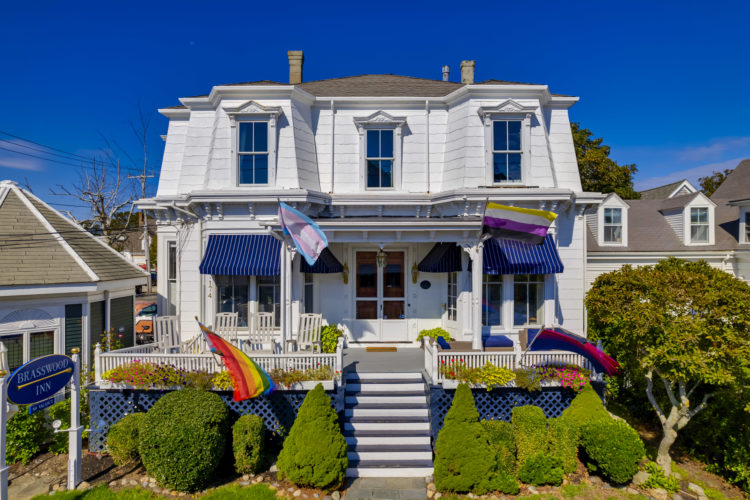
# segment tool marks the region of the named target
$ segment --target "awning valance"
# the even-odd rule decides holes
[[[304,258],[300,259],[300,271],[303,273],[337,273],[343,271],[343,266],[328,248],[325,248],[321,253],[318,259],[312,266],[308,265]]]
[[[542,245],[532,245],[518,241],[489,239],[484,244],[483,270],[485,274],[499,275],[504,274],[547,274],[562,273],[564,268],[558,253],[554,240],[548,235]]]
[[[229,235],[210,235],[204,257],[199,268],[201,274],[218,275],[251,276],[271,276],[280,274],[280,258],[281,242],[269,234],[231,234]]]
[[[430,272],[434,273],[443,272],[453,272],[461,270],[461,249],[457,246],[455,242],[441,242],[435,244],[430,251],[418,265],[419,272]]]

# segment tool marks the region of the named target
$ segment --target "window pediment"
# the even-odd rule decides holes
[[[527,106],[519,103],[512,99],[508,99],[495,106],[483,106],[478,109],[478,113],[487,124],[494,118],[500,117],[504,115],[529,115],[535,112],[538,106]]]
[[[378,111],[366,117],[355,117],[353,120],[361,135],[366,128],[379,127],[388,126],[386,127],[401,128],[406,124],[406,117],[395,117],[383,111]]]
[[[230,118],[234,119],[238,116],[256,116],[261,117],[265,116],[271,118],[278,118],[282,113],[282,107],[265,106],[253,100],[250,100],[236,107],[223,107],[223,109]]]

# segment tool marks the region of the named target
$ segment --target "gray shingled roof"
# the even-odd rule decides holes
[[[665,199],[669,197],[679,185],[686,181],[684,179],[673,183],[642,191],[640,191],[641,199]]]
[[[335,78],[304,82],[298,85],[302,89],[317,97],[443,97],[466,85],[462,83],[390,74],[368,74],[354,76]],[[269,85],[288,86],[289,84],[266,80],[225,84],[219,86],[248,86]],[[539,85],[537,84],[492,79],[476,83],[476,85]],[[179,105],[164,109],[181,109],[186,107]],[[551,94],[562,97],[571,97],[561,94]],[[207,95],[191,96],[199,99]]]
[[[732,173],[728,176],[711,197],[714,202],[719,203],[719,200],[734,200],[747,199],[750,195],[750,159],[745,159],[739,163]]]
[[[20,189],[13,183],[5,180],[0,186],[0,232],[2,239],[0,246],[0,286],[19,285],[38,285],[95,282],[139,278],[145,281],[146,273],[79,226],[70,221],[29,193]],[[95,273],[96,279],[90,275],[80,261]],[[44,220],[52,226],[53,233],[44,226]]]

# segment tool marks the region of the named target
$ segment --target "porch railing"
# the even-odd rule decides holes
[[[155,364],[167,364],[179,369],[189,371],[205,371],[211,373],[219,372],[224,369],[223,363],[210,353],[166,353],[158,352],[155,344],[150,344],[106,352],[102,351],[101,347],[98,343],[94,353],[95,383],[102,383],[104,373],[117,367],[137,361]],[[336,372],[341,372],[343,360],[343,345],[340,338],[335,353],[295,353],[279,354],[246,352],[249,356],[265,370],[269,372],[274,369],[293,370],[305,370],[318,368],[324,366],[329,366]]]
[[[593,372],[593,367],[589,361],[579,354],[559,351],[538,351],[523,353],[519,350],[514,352],[478,352],[474,351],[466,352],[447,350],[439,350],[435,347],[426,343],[424,347],[424,362],[425,370],[435,383],[441,383],[448,379],[440,372],[440,366],[447,365],[457,362],[461,362],[470,368],[480,368],[489,363],[512,370],[547,364],[569,364],[576,365]]]

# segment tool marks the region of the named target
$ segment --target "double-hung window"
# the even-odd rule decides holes
[[[393,181],[393,169],[395,157],[394,152],[394,131],[391,129],[369,129],[366,134],[366,188],[371,189],[391,188],[394,186]]]
[[[269,180],[268,122],[263,121],[238,122],[239,133],[238,156],[239,185],[263,185],[268,184]]]
[[[692,243],[706,243],[709,239],[709,209],[705,207],[695,207],[690,209],[690,237]]]
[[[514,326],[519,327],[538,325],[542,324],[543,320],[544,296],[544,275],[514,275]]]
[[[609,243],[622,243],[622,208],[604,208],[604,214],[603,228],[604,232],[604,242]]]
[[[493,179],[494,183],[515,182],[522,182],[522,153],[521,136],[522,122],[519,120],[495,120],[492,124],[492,147]]]
[[[493,326],[502,325],[503,288],[503,275],[497,275],[483,274],[482,307],[482,322],[483,326]]]
[[[448,285],[447,294],[447,321],[457,321],[457,272],[450,272],[448,274],[447,287]]]
[[[274,276],[257,276],[258,312],[266,312],[273,313],[275,326],[280,326],[280,314],[281,310],[280,303],[280,278],[278,274]]]

